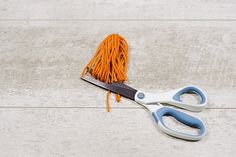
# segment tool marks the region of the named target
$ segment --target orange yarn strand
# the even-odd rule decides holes
[[[83,77],[87,71],[88,72],[95,78],[106,83],[119,82],[124,82],[127,78],[126,73],[127,69],[128,57],[128,45],[124,38],[117,34],[111,34],[104,39],[99,46],[95,54],[88,64],[87,64],[82,73]],[[106,101],[107,107],[107,111],[110,112],[109,97],[110,93],[108,90]],[[120,100],[120,95],[116,93],[116,101],[119,102]]]
[[[109,91],[107,92],[106,101],[106,106],[107,112],[110,112],[110,110],[109,97],[111,92]]]

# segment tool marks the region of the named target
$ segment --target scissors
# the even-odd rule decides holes
[[[172,107],[167,107],[162,105],[163,103],[178,107],[184,109],[191,111],[202,111],[206,107],[207,103],[207,98],[204,92],[196,86],[190,85],[174,90],[168,92],[160,93],[149,93],[137,90],[129,86],[122,83],[111,83],[107,84],[98,80],[97,80],[92,77],[85,77],[85,76],[80,78],[92,84],[104,89],[120,95],[127,98],[132,100],[143,106],[149,110],[157,123],[160,130],[169,135],[178,138],[186,140],[194,141],[198,141],[204,137],[206,133],[206,128],[204,123],[199,119],[190,115],[175,109]],[[198,129],[198,134],[193,134],[181,132],[172,129],[168,127],[163,120],[163,116],[170,116],[174,118],[181,123],[193,128]],[[200,103],[195,105],[186,103],[180,100],[181,95],[186,94],[190,94],[195,93],[200,99]]]

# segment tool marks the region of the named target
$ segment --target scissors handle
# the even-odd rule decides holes
[[[201,139],[204,137],[206,133],[206,129],[204,123],[200,120],[194,117],[187,114],[174,109],[169,107],[161,107],[155,111],[152,112],[152,114],[154,118],[158,124],[158,127],[165,133],[172,136],[186,140],[197,141]],[[199,129],[199,131],[197,135],[180,132],[173,130],[167,127],[164,122],[163,119],[164,116],[171,116],[181,123],[186,125],[190,127]]]
[[[192,111],[201,111],[206,107],[207,103],[207,99],[206,95],[201,89],[197,87],[192,85],[188,85],[178,89],[173,90],[168,92],[162,93],[148,93],[140,91],[137,92],[135,96],[135,101],[140,103],[143,104],[164,103],[165,103],[185,109]],[[187,93],[187,94],[192,93],[193,93],[197,95],[200,99],[200,102],[197,104],[191,104],[183,102],[180,97],[182,97],[180,96]]]

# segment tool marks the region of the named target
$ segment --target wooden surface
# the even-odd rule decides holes
[[[0,5],[0,126],[0,156],[9,157],[71,157],[110,156],[114,157],[129,156],[145,157],[150,156],[193,156],[232,157],[236,152],[234,148],[236,144],[236,47],[236,3],[232,0],[223,1],[213,0],[202,1],[188,0],[169,1],[159,0],[139,0],[135,2],[121,0],[117,1],[95,0],[89,2],[80,0],[57,1],[53,0],[36,2],[31,0],[25,0],[21,2],[14,0],[5,1],[1,0]],[[123,98],[120,103],[116,103],[113,96],[111,96],[111,113],[107,113],[105,109],[105,98],[106,92],[79,79],[83,68],[92,56],[98,45],[109,33],[118,33],[125,37],[129,44],[129,51],[128,84],[139,89],[154,92],[168,90],[189,84],[200,86],[208,94],[209,102],[207,109],[200,113],[190,113],[202,119],[207,125],[207,136],[199,142],[189,142],[180,140],[167,136],[159,131],[149,113],[143,108],[131,101]],[[177,122],[172,122],[173,127],[177,126]]]

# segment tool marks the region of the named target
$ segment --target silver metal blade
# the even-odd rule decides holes
[[[97,80],[92,77],[82,77],[80,78],[92,84],[104,89],[120,95],[130,99],[133,100],[134,100],[136,92],[137,92],[137,90],[132,88],[132,87],[129,86],[122,83],[113,83],[107,84],[98,80]]]

